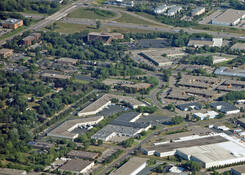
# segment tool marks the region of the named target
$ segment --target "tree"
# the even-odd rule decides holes
[[[130,138],[126,140],[121,143],[121,145],[125,148],[131,147],[133,145],[134,141],[134,139],[132,138]]]
[[[102,140],[98,140],[98,146],[103,144],[103,141]]]
[[[199,162],[191,161],[187,161],[184,165],[185,167],[189,169],[193,172],[199,172],[201,168],[201,166]]]
[[[100,29],[101,25],[101,21],[96,21],[96,29]]]
[[[178,124],[182,123],[184,120],[181,116],[176,116],[171,119],[171,123],[175,125]]]

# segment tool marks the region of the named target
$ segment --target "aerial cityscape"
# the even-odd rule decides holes
[[[239,0],[0,0],[0,175],[175,175],[245,175],[245,0]]]

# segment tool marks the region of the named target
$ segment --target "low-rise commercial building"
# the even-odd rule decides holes
[[[16,19],[10,18],[2,22],[3,29],[4,28],[13,29],[16,29],[22,26],[23,26],[23,20],[21,19]]]
[[[223,41],[223,39],[221,38],[207,38],[205,39],[190,39],[188,43],[188,46],[199,47],[207,46],[210,47],[222,47]]]
[[[24,170],[20,170],[14,169],[10,168],[12,169],[8,168],[0,168],[0,175],[27,175],[27,172]]]
[[[57,73],[51,73],[45,72],[41,74],[41,77],[45,79],[59,79],[66,80],[71,79],[71,76],[67,75],[65,75]]]
[[[173,5],[172,7],[171,5],[167,11],[166,15],[169,16],[173,16],[180,12],[182,9],[182,7],[180,6]]]
[[[205,13],[205,7],[199,7],[197,8],[196,8],[191,11],[191,15],[194,16],[198,16],[204,13]]]
[[[41,35],[41,33],[34,33],[22,39],[22,41],[25,46],[28,46],[33,45],[31,44],[35,41],[38,41],[40,39]]]
[[[220,101],[218,102],[210,103],[210,105],[211,107],[216,109],[217,110],[218,110],[223,113],[227,115],[232,114],[236,114],[240,112],[240,109],[239,109],[235,106],[226,102]]]
[[[78,150],[73,150],[67,154],[67,157],[75,159],[83,159],[92,160],[96,159],[99,155],[99,154],[94,152],[90,152]]]
[[[96,133],[90,138],[92,138],[97,140],[110,141],[116,136],[120,137],[122,136],[129,137],[133,137],[144,131],[148,131],[146,130],[150,129],[151,125],[150,123],[145,123],[137,122],[141,115],[141,113],[133,112],[129,112],[121,115],[110,123],[111,124],[107,125]]]
[[[245,128],[245,118],[242,118],[237,120],[237,125],[238,123],[241,127]]]
[[[32,146],[33,147],[38,149],[42,149],[46,150],[51,148],[55,146],[54,144],[46,142],[40,141],[31,141],[27,143],[29,144],[28,145]]]
[[[102,33],[92,32],[88,34],[88,41],[94,41],[98,40],[104,42],[106,44],[110,44],[112,40],[124,39],[124,35],[120,33]]]
[[[241,10],[228,9],[228,10],[225,11],[225,12],[213,19],[212,19],[211,23],[216,25],[229,26],[234,26],[238,24],[241,20],[245,18],[245,11]]]
[[[111,173],[109,174],[112,175],[136,175],[141,171],[147,166],[147,159],[138,157],[133,157],[130,159],[123,165],[118,169],[114,171]]]
[[[242,51],[240,50],[245,50],[245,43],[240,43],[238,42],[234,44],[231,48],[233,50],[237,50]]]
[[[145,154],[152,155],[154,154],[158,156],[163,157],[174,155],[177,155],[183,159],[190,160],[198,162],[205,168],[220,167],[220,166],[229,165],[236,163],[245,162],[245,145],[238,140],[240,139],[236,139],[223,133],[218,134],[213,134],[204,136],[200,136],[196,138],[184,139],[184,141],[180,140],[175,141],[167,143],[163,143],[159,145],[151,147],[145,148],[143,146],[142,150]]]
[[[151,87],[151,84],[147,83],[137,83],[135,84],[125,84],[121,85],[121,87],[130,88],[136,89],[136,91],[142,90],[143,89],[147,89]]]
[[[199,118],[200,120],[213,119],[219,116],[219,113],[218,113],[214,111],[209,111],[205,113],[198,112],[200,113],[195,113],[192,115],[196,118]]]
[[[205,168],[220,167],[220,166],[229,165],[236,163],[244,162],[245,160],[245,146],[235,142],[229,141],[225,142],[213,144],[205,145],[191,147],[181,148],[176,151],[176,154],[181,157],[187,160],[190,160],[200,162],[201,166]]]
[[[112,94],[105,94],[94,102],[89,105],[82,110],[78,113],[78,116],[81,116],[94,115],[98,113],[111,104],[111,100],[114,99],[118,99],[119,102],[125,102],[127,103],[134,109],[138,108],[140,106],[146,106],[146,104],[132,97],[116,95]]]
[[[211,136],[198,137],[194,139],[189,140],[187,139],[183,141],[181,139],[180,141],[176,140],[177,141],[173,140],[172,142],[168,142],[154,146],[146,147],[142,147],[142,152],[147,155],[155,155],[161,157],[163,157],[172,156],[176,154],[176,150],[182,148],[186,148],[194,146],[198,146],[211,144],[225,142],[228,140],[218,135],[214,136],[210,135]]]
[[[180,104],[176,106],[177,108],[183,111],[194,110],[199,110],[203,107],[202,106],[199,102],[194,102],[190,103]]]
[[[241,166],[236,166],[231,168],[231,171],[232,175],[245,175],[245,166],[243,165]]]
[[[79,59],[65,58],[60,58],[56,60],[57,63],[64,64],[74,65],[77,64],[78,60]]]
[[[213,64],[216,64],[229,61],[233,59],[234,59],[234,57],[226,56],[213,56]]]
[[[216,75],[226,76],[235,77],[240,77],[244,78],[245,76],[245,70],[240,69],[236,68],[220,67],[216,69],[214,73]]]
[[[13,54],[13,50],[11,49],[2,48],[1,50],[0,48],[0,57],[6,58],[12,55]]]
[[[82,110],[83,111],[78,112],[78,116],[83,116],[94,115],[98,113],[108,106],[109,105],[111,104],[111,99],[109,95],[107,94],[105,94],[94,102],[90,104]]]
[[[76,174],[87,173],[88,173],[89,170],[91,170],[91,168],[95,165],[93,161],[78,159],[72,159],[70,160],[69,160],[63,165],[59,168],[58,168],[61,172],[68,171],[69,171]]]
[[[95,117],[91,117],[87,118],[77,119],[68,120],[64,122],[60,125],[52,130],[47,134],[47,136],[60,138],[64,138],[73,140],[79,136],[79,134],[77,133],[71,132],[74,130],[79,127],[83,127],[92,126],[97,124],[105,118],[102,116],[97,116]]]
[[[168,7],[165,3],[164,5],[162,5],[154,9],[154,13],[157,14],[161,14],[167,11]]]

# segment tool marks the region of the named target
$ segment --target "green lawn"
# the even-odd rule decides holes
[[[111,18],[116,16],[116,14],[114,12],[106,10],[91,8],[80,8],[76,10],[68,15],[68,17],[75,18],[79,18],[96,19],[106,19]]]
[[[236,27],[223,26],[219,26],[208,24],[207,25],[203,24],[199,24],[199,25],[194,26],[191,28],[195,29],[208,30],[218,32],[216,31],[231,33],[236,33],[245,35],[245,31],[244,29],[234,28]]]
[[[157,25],[150,22],[143,20],[133,16],[126,13],[121,13],[121,17],[116,20],[118,22],[129,23],[138,24],[153,25]]]

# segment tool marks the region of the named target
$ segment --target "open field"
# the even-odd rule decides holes
[[[76,10],[69,14],[68,17],[75,18],[79,18],[96,19],[106,19],[115,17],[117,15],[113,12],[108,10],[97,9],[93,8],[80,8]]]
[[[153,25],[157,25],[152,23],[151,23],[147,21],[140,19],[131,15],[125,13],[121,13],[121,17],[116,20],[117,22],[128,23],[138,24]]]
[[[205,24],[207,25],[201,24],[203,25],[198,25],[191,27],[194,29],[208,30],[213,31],[217,31],[229,33],[233,33],[242,34],[244,35],[245,33],[245,29],[241,29],[233,27],[217,26],[218,25]]]

